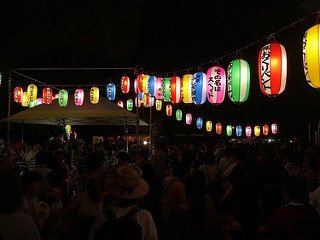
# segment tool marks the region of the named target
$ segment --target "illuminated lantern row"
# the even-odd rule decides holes
[[[27,92],[23,92],[22,97],[21,105],[24,107],[28,107],[29,103],[29,98]]]
[[[239,124],[237,127],[236,125],[236,135],[237,137],[241,137],[242,135],[242,128]]]
[[[231,125],[227,125],[226,130],[227,136],[232,136],[232,126]]]
[[[27,90],[28,101],[31,102],[32,102],[37,99],[37,86],[33,84],[29,84],[31,85],[28,85]]]
[[[273,43],[268,44],[261,48],[258,59],[258,64],[259,82],[261,91],[266,95],[276,95],[281,94],[284,90],[286,85],[287,69],[287,60],[286,51],[284,47],[280,44],[276,42],[271,42]]]
[[[207,99],[210,103],[215,104],[219,104],[223,102],[225,97],[226,79],[225,71],[222,67],[218,66],[214,66],[214,67],[209,68],[207,72]]]
[[[42,93],[43,99],[43,103],[49,105],[47,104],[52,104],[53,94],[53,92],[51,88],[47,87],[46,86],[43,90],[43,95]]]
[[[80,106],[83,104],[84,100],[84,91],[81,89],[77,89],[76,91],[75,89],[74,97],[74,101],[75,105]]]
[[[189,125],[192,123],[192,114],[188,113],[186,115],[186,124]]]
[[[90,102],[93,104],[97,104],[99,101],[99,88],[97,87],[92,87],[90,90]]]
[[[171,104],[167,104],[166,107],[166,114],[167,116],[171,116],[172,114],[172,105]]]
[[[215,127],[216,129],[216,133],[220,135],[221,133],[222,135],[222,124],[220,123],[216,123]]]
[[[13,98],[16,103],[21,103],[22,100],[23,90],[21,87],[15,87],[14,90]]]
[[[304,71],[306,79],[310,86],[314,87],[315,88],[320,88],[320,24],[317,24],[312,27],[305,32],[303,39],[303,59]]]
[[[206,124],[206,130],[209,132],[213,131],[212,130],[212,121],[207,121]]]
[[[247,137],[251,137],[252,133],[252,128],[250,126],[246,126],[245,131],[245,133]]]
[[[119,107],[123,108],[124,106],[123,101],[118,101],[117,104]]]
[[[197,118],[196,121],[196,126],[198,129],[202,129],[203,125],[203,119],[201,118]]]
[[[161,111],[162,107],[162,100],[157,99],[155,102],[156,108],[157,111]]]
[[[132,111],[133,109],[133,100],[132,99],[128,99],[126,103],[126,107],[128,111]]]
[[[181,121],[183,116],[182,115],[182,111],[179,109],[177,109],[176,112],[176,119],[177,121]]]
[[[162,84],[162,100],[165,102],[170,102],[171,100],[170,91],[171,79],[169,78],[164,78]]]
[[[191,92],[192,86],[192,80],[193,76],[191,74],[187,74],[183,76],[182,81],[182,101],[187,104],[192,103],[192,90]]]
[[[201,72],[198,72],[193,75],[192,82],[191,92],[192,96],[192,102],[197,105],[204,104],[206,100],[207,88],[207,77],[205,73]]]
[[[181,82],[180,77],[175,76],[171,78],[171,89],[170,87],[171,99],[172,103],[174,103],[176,104],[181,102]]]
[[[248,62],[242,59],[236,59],[231,62],[228,66],[227,77],[228,91],[229,99],[234,102],[237,103],[241,103],[247,100],[249,94],[250,86],[250,68]]]
[[[65,107],[66,105],[67,107],[68,99],[68,94],[67,90],[62,89],[62,90],[59,91],[58,96],[58,102],[59,106]]]
[[[123,76],[120,81],[120,86],[122,93],[126,93],[125,94],[129,92],[130,88],[130,80],[128,76]]]
[[[111,101],[113,101],[115,99],[116,93],[116,88],[115,84],[111,83],[109,83],[106,88],[106,92],[107,98]]]
[[[272,134],[277,134],[278,132],[278,128],[277,124],[273,123],[271,126],[271,130]]]
[[[255,126],[254,129],[254,135],[256,136],[260,136],[260,126]]]

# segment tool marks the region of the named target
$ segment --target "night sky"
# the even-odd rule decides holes
[[[182,75],[199,71],[206,72],[218,57],[220,65],[226,69],[228,65],[236,56],[236,52],[251,43],[258,42],[247,48],[241,50],[242,57],[249,62],[251,70],[251,81],[249,99],[241,105],[234,105],[227,97],[220,106],[213,106],[208,103],[198,107],[182,104],[178,105],[184,112],[189,111],[196,117],[200,116],[207,120],[236,124],[258,124],[279,122],[280,128],[288,136],[299,134],[307,134],[307,125],[310,120],[315,123],[320,117],[320,93],[308,85],[303,74],[302,55],[302,38],[305,31],[316,23],[316,14],[274,35],[275,39],[286,48],[288,60],[288,73],[286,90],[279,97],[271,98],[263,95],[259,88],[257,69],[257,57],[260,48],[268,43],[268,36],[313,13],[320,9],[320,1],[284,0],[252,1],[218,0],[214,1],[164,0],[160,1],[142,0],[91,1],[87,0],[56,0],[52,1],[1,1],[0,42],[0,67],[3,77],[0,95],[1,119],[7,115],[7,86],[6,79],[8,70],[20,67],[138,67],[150,74],[165,76]],[[56,72],[20,71],[47,84],[106,84],[111,81],[118,83],[122,75],[127,73],[133,81],[133,71],[124,71],[72,72]],[[163,129],[174,133],[197,132],[196,126],[188,127],[183,123],[177,123],[173,115],[170,120],[163,111],[154,113],[154,119]],[[13,73],[13,87],[20,85],[25,87],[31,82]],[[148,121],[149,110],[140,111],[142,117]],[[22,109],[13,103],[13,113]],[[6,127],[2,126],[1,137]]]

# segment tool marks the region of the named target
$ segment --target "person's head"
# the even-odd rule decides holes
[[[62,187],[64,183],[66,178],[63,172],[59,170],[53,170],[48,174],[47,179],[50,187],[54,188],[58,188]]]
[[[23,189],[23,193],[32,196],[40,195],[43,187],[43,179],[41,174],[37,172],[33,172],[31,171],[29,172],[24,172],[21,177],[21,180]]]
[[[308,202],[308,195],[306,183],[301,179],[296,177],[290,177],[286,182],[283,189],[286,202],[296,202],[296,201],[305,203]]]

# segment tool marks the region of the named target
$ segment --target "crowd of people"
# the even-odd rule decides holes
[[[110,139],[92,144],[72,138],[66,142],[51,137],[46,144],[39,143],[30,145],[14,144],[1,149],[0,168],[0,240],[36,239],[91,239],[141,239],[146,240],[169,239],[225,239],[229,240],[246,239],[320,239],[320,149],[305,149],[296,138],[292,142],[263,143],[219,142],[214,144],[200,143],[187,143],[171,144],[160,141],[156,142],[151,152],[146,149],[127,150],[124,142],[116,143]]]

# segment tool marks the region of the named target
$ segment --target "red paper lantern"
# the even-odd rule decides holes
[[[123,108],[124,106],[123,101],[118,101],[117,104],[119,107]]]
[[[166,112],[167,116],[171,116],[172,114],[172,106],[173,105],[170,104],[166,105]]]
[[[17,103],[21,103],[22,100],[23,90],[21,87],[15,87],[14,89],[14,93],[13,97],[15,102]]]
[[[53,94],[52,89],[48,87],[45,87],[43,90],[43,103],[46,104],[52,104]]]
[[[121,78],[120,85],[121,91],[126,94],[127,93],[129,92],[130,88],[130,80],[128,76],[124,76]]]
[[[263,125],[263,132],[262,130],[263,134],[263,135],[267,136],[269,133],[269,126],[267,125]]]
[[[181,81],[180,77],[175,76],[171,78],[171,86],[170,90],[171,96],[171,101],[176,104],[176,103],[180,103],[182,98],[181,93]]]
[[[215,129],[216,127],[216,133],[220,135],[222,132],[222,124],[220,123],[216,123]]]

